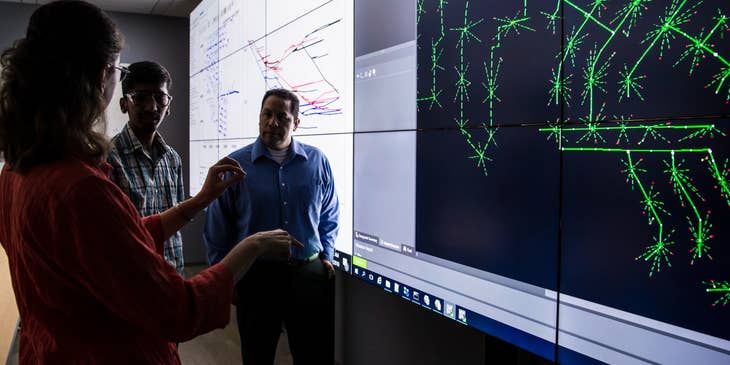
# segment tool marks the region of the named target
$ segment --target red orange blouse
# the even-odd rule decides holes
[[[7,252],[14,291],[22,323],[20,338],[20,364],[180,364],[174,342],[181,342],[227,324],[229,320],[233,281],[230,271],[219,263],[186,281],[161,256],[164,239],[159,215],[141,218],[130,201],[107,177],[109,165],[98,167],[77,159],[69,159],[33,169],[23,176],[7,170],[7,164],[0,175],[0,242]]]

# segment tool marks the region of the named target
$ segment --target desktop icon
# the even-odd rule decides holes
[[[379,276],[377,278],[377,283],[378,285],[382,285],[382,278],[383,277]]]
[[[399,283],[395,282],[394,283],[394,290],[397,294],[399,291]]]
[[[446,302],[448,303],[445,303],[445,315],[453,319],[455,317],[454,304],[450,303]]]
[[[458,310],[458,317],[459,321],[466,323],[467,322],[466,313],[464,309],[460,308]]]
[[[386,279],[385,283],[385,287],[388,289],[392,288],[391,287],[391,283],[390,280],[388,280]]]
[[[430,297],[426,294],[425,293],[423,300],[425,305],[430,306],[431,302]]]
[[[359,274],[359,268],[355,267],[354,269],[354,273],[357,274]]]
[[[420,301],[420,294],[419,292],[414,290],[413,293],[413,299],[416,301]]]
[[[347,272],[349,272],[350,268],[349,267],[349,262],[347,258],[342,258],[342,262],[343,270]]]
[[[410,295],[410,290],[409,288],[404,286],[403,288],[403,292],[402,292],[404,296],[409,297]]]
[[[437,311],[441,312],[442,310],[442,305],[440,300],[439,299],[435,299],[434,302],[434,306]]]
[[[368,274],[368,279],[371,281],[375,280],[374,279],[374,275],[372,274]]]

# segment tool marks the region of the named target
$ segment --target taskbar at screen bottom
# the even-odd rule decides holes
[[[555,344],[487,317],[462,306],[457,303],[452,303],[434,295],[425,290],[408,285],[373,271],[357,266],[356,261],[350,272],[353,276],[376,286],[386,291],[423,308],[447,317],[462,325],[467,325],[487,334],[493,336],[537,355],[550,361],[555,361]]]
[[[389,275],[374,268],[379,266],[358,256],[342,255],[352,275],[420,307],[447,317],[462,325],[466,325],[549,360],[563,364],[598,364],[602,363],[655,364],[659,363],[674,364],[699,363],[708,364],[728,364],[730,359],[730,342],[700,333],[614,309],[567,295],[561,295],[560,314],[560,331],[556,332],[557,340],[550,341],[513,327],[477,312],[469,305],[464,306],[456,300],[448,300],[434,294],[437,290],[422,281],[420,285],[407,284],[396,275]]]
[[[333,256],[332,264],[335,268],[345,272],[350,273],[352,265],[352,259],[351,255],[335,249]]]

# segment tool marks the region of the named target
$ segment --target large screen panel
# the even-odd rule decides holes
[[[457,2],[421,1],[417,10],[418,68],[418,124],[420,128],[468,128],[472,126],[494,126],[509,124],[542,123],[555,120],[560,111],[560,100],[545,93],[549,82],[556,72],[547,62],[560,53],[560,22],[546,30],[541,14],[552,11],[550,2],[529,2],[509,1],[461,1]]]
[[[352,3],[339,0],[329,1],[307,0],[294,3],[274,0],[261,1],[205,0],[191,13],[190,122],[190,147],[191,155],[190,188],[191,194],[198,193],[209,167],[219,159],[244,146],[253,142],[258,135],[258,116],[263,95],[270,88],[288,88],[300,98],[300,125],[293,137],[324,150],[331,164],[342,211],[340,231],[335,247],[338,260],[348,259],[351,253],[352,191],[352,68],[353,62]]]
[[[411,302],[512,343],[553,361],[555,357],[558,276],[559,152],[539,131],[539,126],[520,128],[519,123],[555,121],[559,104],[545,109],[546,101],[524,95],[543,92],[539,85],[528,85],[509,96],[501,106],[501,124],[489,122],[489,103],[481,102],[491,94],[483,85],[485,61],[489,65],[489,42],[495,41],[501,25],[487,9],[500,8],[506,16],[523,15],[522,4],[467,2],[399,2],[390,7],[389,2],[367,2],[367,6],[356,3],[356,38],[355,81],[356,99],[354,159],[355,184],[353,274]],[[501,48],[499,57],[514,56],[504,80],[521,78],[525,66],[524,48],[533,35],[521,38],[524,43]],[[373,21],[382,17],[397,19],[411,27],[410,37],[401,25],[395,31],[368,33]],[[431,32],[440,32],[441,23],[448,34],[435,50],[448,67],[432,64]],[[444,88],[432,102],[423,99],[423,88],[430,90],[433,68],[438,69],[437,82]],[[560,41],[541,42],[551,52],[559,50]],[[460,76],[468,75],[476,81],[456,85]],[[461,46],[464,50],[463,71],[452,63],[460,61]],[[519,107],[522,99],[530,102],[533,107]],[[465,29],[475,23],[484,27]]]
[[[411,39],[400,31],[361,38],[356,59],[354,274],[397,295],[560,363],[688,363],[724,363],[730,360],[724,306],[728,301],[727,267],[717,263],[728,254],[720,242],[726,228],[708,224],[727,221],[728,208],[723,189],[728,185],[726,124],[728,91],[726,59],[728,22],[726,2],[653,1],[449,2],[424,0],[390,6],[371,2],[357,9],[356,34],[367,32],[371,19],[411,13],[415,30]],[[658,227],[681,225],[661,231],[665,245],[668,231],[684,240],[683,252],[657,244]],[[415,119],[405,100],[414,93],[403,85],[413,84],[412,54],[416,55]],[[492,285],[523,289],[537,297],[509,295]],[[423,292],[449,305],[438,310],[423,302]],[[699,204],[696,211],[679,186],[692,182],[687,190]],[[680,255],[689,261],[669,275]],[[638,179],[625,175],[632,162]],[[384,111],[372,107],[398,104]],[[523,310],[528,303],[540,313]],[[701,189],[715,193],[712,201]]]
[[[593,142],[575,144],[570,142],[586,133],[586,127],[564,127],[564,158],[563,233],[562,247],[560,344],[610,363],[620,363],[650,360],[661,363],[721,363],[728,360],[728,327],[730,319],[725,311],[728,267],[724,262],[730,259],[729,234],[730,202],[727,198],[726,165],[730,150],[726,132],[730,126],[730,120],[711,120],[616,123],[603,123],[596,132],[611,141],[610,146],[595,147]]]
[[[417,251],[481,270],[505,276],[551,290],[557,290],[557,261],[559,169],[559,152],[546,143],[535,127],[527,128],[506,128],[499,129],[500,145],[492,162],[474,154],[464,142],[464,136],[457,131],[438,131],[420,132],[417,137],[416,202],[416,245]],[[486,163],[491,167],[487,175],[482,168]]]
[[[559,363],[730,363],[727,306],[730,296],[726,223],[730,217],[730,144],[729,3],[723,0],[555,1],[379,0],[291,2],[277,1],[238,2],[205,0],[190,17],[191,21],[191,87],[191,185],[200,184],[208,165],[254,139],[261,94],[269,87],[295,88],[303,103],[302,126],[294,137],[323,149],[332,165],[345,221],[336,249],[338,267],[407,301]]]
[[[727,221],[730,212],[723,186],[728,186],[723,164],[728,155],[727,123],[728,109],[727,59],[728,3],[724,1],[675,1],[586,3],[562,1],[566,43],[563,50],[563,78],[574,86],[566,90],[561,140],[554,146],[563,151],[563,179],[559,346],[559,358],[566,363],[583,362],[582,355],[610,363],[728,363],[730,356],[727,316],[722,307],[726,301],[728,268],[720,262],[727,260],[727,227],[714,223]],[[555,129],[543,128],[544,134]]]

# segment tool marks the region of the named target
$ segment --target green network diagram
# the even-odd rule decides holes
[[[730,19],[725,9],[717,9],[711,14],[701,14],[696,10],[702,1],[674,0],[669,1],[635,0],[612,1],[604,0],[577,1],[557,0],[553,11],[531,12],[527,0],[515,1],[520,10],[513,16],[487,18],[470,13],[470,1],[417,0],[418,47],[431,59],[418,58],[419,76],[418,110],[448,109],[453,111],[455,127],[463,137],[471,153],[468,157],[488,177],[490,164],[497,163],[494,151],[498,148],[500,88],[500,72],[508,58],[500,52],[506,42],[518,39],[522,32],[549,32],[559,38],[564,30],[562,47],[555,56],[555,65],[551,70],[552,77],[545,82],[546,106],[579,104],[587,109],[588,114],[576,121],[556,119],[546,122],[539,130],[564,153],[610,153],[619,156],[630,190],[639,193],[641,208],[653,233],[648,243],[633,260],[647,263],[649,277],[672,266],[673,251],[680,245],[673,238],[674,230],[663,223],[673,213],[665,208],[665,197],[643,176],[648,172],[642,157],[649,154],[661,156],[664,175],[674,194],[686,211],[686,224],[691,236],[690,249],[690,265],[702,260],[713,260],[713,216],[702,204],[709,199],[722,199],[724,207],[730,207],[730,168],[727,157],[723,160],[708,147],[702,147],[703,142],[728,136],[714,123],[672,123],[665,120],[632,120],[630,116],[604,116],[606,104],[645,99],[644,86],[650,81],[642,72],[654,59],[662,61],[672,46],[684,48],[672,65],[677,70],[688,67],[688,76],[692,78],[701,64],[717,69],[699,92],[719,94],[726,105],[730,100],[730,49],[726,35],[730,30]],[[613,62],[616,55],[611,46],[628,38],[637,39],[643,50],[633,63],[618,65]],[[730,281],[709,279],[701,283],[712,297],[711,304],[726,306],[730,301]],[[469,69],[476,63],[465,55],[466,48],[485,43],[489,52],[477,61],[483,78],[478,82],[469,79]],[[693,182],[692,174],[709,173],[715,184],[715,192],[702,192]],[[693,140],[697,148],[642,148],[648,141],[661,142],[669,147]],[[458,62],[449,68],[441,60],[447,47],[455,47]],[[484,106],[481,116],[466,115],[466,106],[474,102],[475,94]],[[439,27],[429,39],[424,38],[421,29],[424,16]],[[684,29],[692,19],[707,23],[698,34],[691,34]],[[699,157],[705,171],[691,170],[687,163],[691,156]],[[463,22],[447,25],[446,12],[463,14]],[[649,7],[663,7],[659,19],[645,17]],[[651,31],[638,34],[636,25],[651,22]],[[620,80],[614,86],[608,83],[608,72],[617,72]],[[576,14],[577,24],[569,24],[564,19],[569,12]],[[591,34],[586,31],[588,25],[601,30],[603,34]],[[448,82],[455,92],[446,96],[443,85]],[[488,26],[492,37],[484,39]],[[580,91],[573,101],[573,88]],[[430,74],[430,80],[423,80],[423,74]]]

